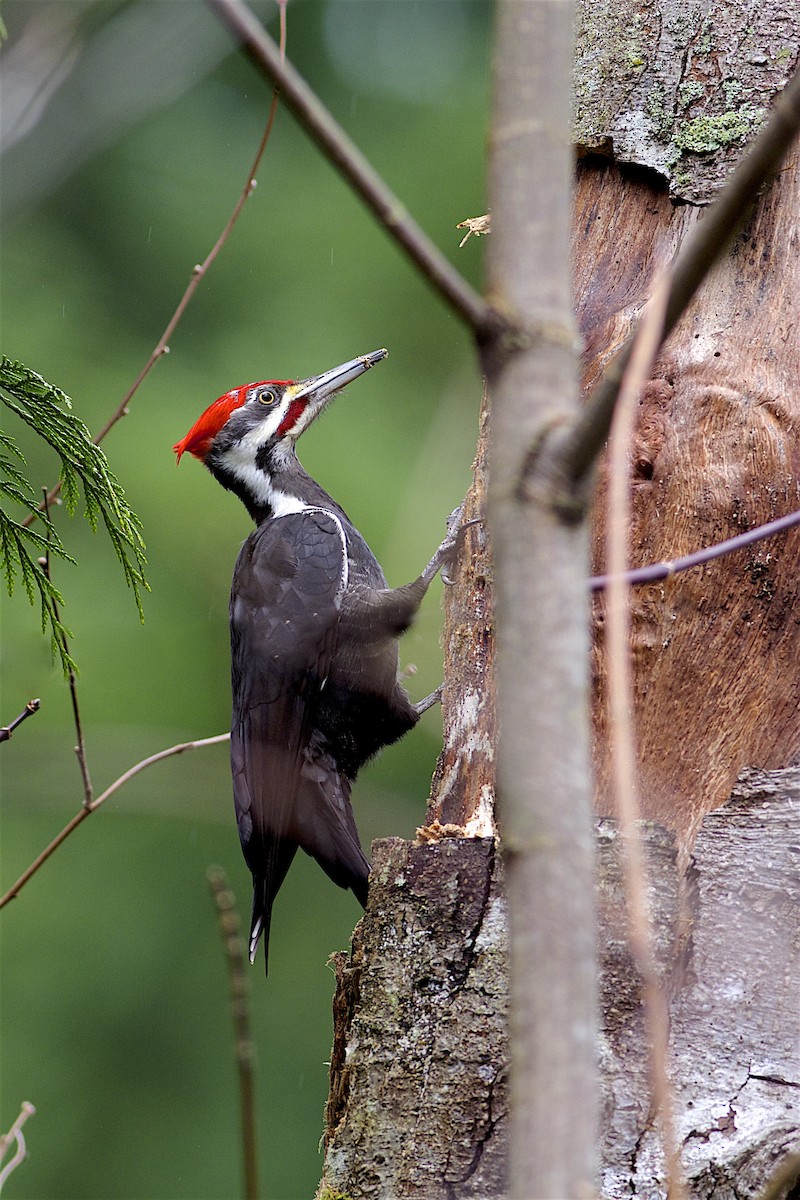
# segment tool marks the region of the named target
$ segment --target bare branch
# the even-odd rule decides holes
[[[735,536],[722,542],[673,560],[665,560],[628,571],[624,574],[624,582],[630,586],[654,582],[729,554],[800,524],[800,509]],[[615,576],[605,574],[590,578],[589,586],[592,591],[601,591],[609,586]]]
[[[517,1200],[590,1194],[597,1171],[596,952],[588,714],[588,640],[585,587],[588,557],[587,524],[564,519],[549,500],[548,482],[537,475],[534,488],[520,487],[528,454],[553,431],[578,419],[577,359],[570,279],[570,185],[574,167],[569,144],[573,8],[566,0],[522,4],[507,0],[496,7],[490,173],[493,230],[487,253],[488,291],[523,328],[540,330],[505,355],[491,345],[484,356],[492,407],[488,502],[495,585],[498,742],[496,764],[509,914],[511,1087],[509,1127],[509,1195]]]
[[[88,805],[84,805],[73,817],[61,831],[37,857],[0,899],[0,909],[16,897],[25,885],[32,877],[79,825],[125,784],[146,768],[169,757],[188,751],[222,743],[230,739],[229,732],[207,738],[178,744],[157,753],[141,761],[130,768],[116,780],[99,796]]]
[[[798,71],[776,98],[770,120],[754,140],[749,151],[733,172],[728,183],[705,217],[685,240],[669,274],[669,292],[658,351],[685,311],[706,276],[737,231],[764,186],[774,175],[800,129],[800,75]],[[608,435],[621,381],[632,350],[635,332],[612,361],[602,379],[590,395],[580,417],[560,447],[559,462],[566,478],[577,484],[587,476]]]
[[[277,47],[242,0],[208,0],[212,7],[240,41],[261,73],[277,85],[284,101],[299,122],[336,169],[358,194],[386,231],[397,243],[455,313],[470,326],[479,342],[504,329],[504,322],[450,263],[410,215],[293,66],[281,60]]]
[[[245,942],[241,933],[241,923],[233,893],[230,889],[226,874],[220,867],[215,866],[208,869],[206,876],[216,908],[228,967],[231,1008],[235,1038],[235,1056],[239,1083],[241,1128],[245,1200],[258,1200],[258,1177],[256,1115],[254,1084],[255,1050],[251,1034],[249,1010],[249,993],[245,963]]]
[[[0,727],[0,743],[10,740],[13,733],[28,717],[39,711],[41,704],[40,699],[36,698],[27,702],[21,713],[7,726]]]
[[[26,1146],[22,1128],[28,1118],[36,1113],[35,1107],[30,1102],[22,1101],[21,1111],[6,1134],[0,1136],[0,1165],[8,1147],[13,1142],[17,1143],[14,1155],[0,1170],[0,1191],[16,1167],[22,1163],[27,1155]]]
[[[61,643],[63,652],[62,657],[64,662],[68,663],[68,679],[77,743],[74,749],[78,760],[84,793],[84,807],[90,806],[93,798],[93,789],[89,769],[77,691],[77,678],[74,663],[69,651],[68,637],[61,622],[58,601],[53,593],[52,604],[59,632],[57,635]],[[51,574],[49,540],[48,549],[41,564],[48,580],[52,582]],[[44,489],[43,505],[45,514],[49,519],[49,505],[47,489]],[[48,540],[51,526],[48,519]]]
[[[643,852],[638,822],[639,810],[635,741],[632,720],[632,693],[629,651],[630,619],[627,566],[630,513],[630,450],[638,397],[647,379],[660,344],[667,299],[667,283],[664,278],[658,284],[637,333],[615,411],[609,447],[609,504],[606,553],[612,574],[608,589],[608,673],[612,762],[616,810],[623,842],[630,950],[642,982],[642,993],[648,1032],[653,1101],[660,1118],[667,1173],[668,1200],[683,1200],[685,1194],[674,1128],[674,1100],[667,1064],[669,1040],[668,1010],[655,959]]]
[[[257,173],[273,128],[278,102],[277,89],[273,95],[265,129],[242,191],[226,224],[211,250],[201,264],[195,265],[188,284],[171,318],[149,357],[116,409],[93,439],[96,444],[100,444],[112,428],[127,414],[130,401],[157,361],[169,352],[169,341],[202,280],[227,240],[247,200],[255,189]],[[280,10],[280,45],[277,51],[282,62],[285,53],[286,33],[286,0],[277,0]],[[40,510],[57,498],[61,490],[60,481],[48,491]],[[20,524],[29,526],[35,518],[32,514]]]

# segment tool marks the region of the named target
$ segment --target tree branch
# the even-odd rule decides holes
[[[546,479],[530,489],[521,488],[529,449],[578,417],[577,342],[572,316],[569,196],[574,164],[569,143],[573,5],[567,2],[502,0],[497,7],[490,170],[493,229],[487,256],[489,292],[520,326],[542,333],[512,347],[490,346],[484,356],[492,406],[489,513],[495,584],[498,723],[497,778],[509,910],[511,998],[510,1196],[517,1200],[592,1194],[597,1169],[596,956],[589,739],[588,639],[585,579],[588,574],[587,522],[564,520],[551,501]]]
[[[664,560],[658,563],[650,564],[625,572],[624,581],[631,586],[657,581],[682,571],[727,555],[759,541],[770,537],[800,524],[800,509],[719,543],[674,560]],[[589,578],[589,587],[593,592],[606,589],[616,577],[610,573]]]
[[[507,327],[502,319],[463,278],[413,219],[294,67],[281,59],[277,48],[243,0],[208,0],[211,6],[239,40],[260,72],[277,86],[287,107],[340,174],[358,194],[380,223],[454,312],[469,325],[479,343]]]
[[[141,761],[130,768],[107,788],[101,795],[80,809],[60,832],[38,856],[9,889],[0,898],[0,909],[17,896],[24,886],[79,825],[125,784],[146,768],[169,757],[177,755],[186,751],[223,743],[229,739],[229,732],[204,739],[178,744],[155,754]]]
[[[278,93],[276,89],[272,99],[265,129],[242,191],[227,222],[212,248],[202,263],[195,265],[188,284],[171,318],[149,357],[116,409],[92,440],[99,445],[114,426],[127,414],[130,401],[157,361],[169,352],[169,341],[202,280],[229,237],[247,200],[256,186],[256,176],[273,128],[278,102]],[[286,35],[286,5],[289,0],[277,0],[280,11],[280,45],[276,52],[282,61],[285,53]],[[59,496],[62,485],[60,481],[47,492],[43,504],[39,506],[41,511]],[[34,521],[33,514],[20,523],[26,527]]]
[[[12,1141],[16,1143],[16,1149],[14,1155],[0,1170],[0,1191],[16,1167],[20,1165],[27,1156],[26,1146],[22,1128],[30,1116],[35,1115],[36,1111],[34,1105],[27,1101],[23,1101],[20,1112],[7,1133],[0,1137],[0,1165],[8,1147]]]
[[[13,733],[28,717],[39,711],[41,704],[40,699],[36,698],[27,702],[21,713],[7,726],[0,727],[0,743],[10,740]]]
[[[624,848],[623,860],[631,956],[639,972],[646,1023],[653,1105],[660,1118],[669,1200],[684,1200],[685,1194],[675,1133],[674,1100],[667,1064],[669,1043],[669,1013],[656,962],[644,856],[639,825],[640,812],[636,749],[632,719],[632,683],[629,651],[630,621],[627,568],[630,515],[630,450],[638,397],[650,373],[660,343],[667,297],[665,281],[660,281],[638,330],[616,406],[609,445],[609,479],[607,533],[607,557],[612,573],[608,593],[608,667],[610,727],[614,732],[611,751],[615,806]]]
[[[742,223],[762,188],[774,175],[800,129],[800,72],[797,72],[778,96],[769,121],[752,143],[750,150],[735,169],[723,191],[685,241],[667,275],[669,288],[659,350],[684,313],[704,279]],[[560,471],[575,486],[585,479],[607,438],[622,378],[632,350],[635,331],[610,364],[602,379],[591,393],[577,422],[562,443],[558,455]]]
[[[206,876],[215,905],[228,968],[231,1007],[235,1038],[235,1055],[239,1084],[241,1129],[245,1200],[258,1200],[258,1176],[256,1117],[254,1087],[255,1050],[251,1034],[248,1000],[249,993],[245,965],[245,944],[241,932],[241,922],[227,877],[222,868],[215,866],[208,869]]]

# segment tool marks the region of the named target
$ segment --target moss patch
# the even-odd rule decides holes
[[[682,153],[693,153],[698,154],[709,153],[738,142],[743,142],[758,128],[764,118],[764,109],[746,103],[738,109],[714,116],[701,116],[685,122],[674,133],[674,145]]]

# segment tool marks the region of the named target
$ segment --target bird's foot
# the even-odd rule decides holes
[[[412,706],[419,716],[438,703],[441,703],[442,699],[444,684],[440,684],[436,690],[420,701]]]
[[[481,518],[477,518],[463,522],[464,501],[460,506],[451,513],[447,521],[447,534],[423,572],[422,577],[427,587],[439,571],[443,568],[454,564],[463,545],[467,529],[471,526],[481,522]],[[442,577],[444,583],[451,584],[455,581],[443,572]]]

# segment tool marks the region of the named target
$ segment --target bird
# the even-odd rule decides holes
[[[243,502],[255,526],[242,545],[233,574],[230,603],[232,713],[230,750],[234,805],[242,851],[254,883],[248,954],[252,964],[262,938],[266,973],[273,902],[300,847],[316,860],[334,883],[353,892],[365,908],[370,868],[361,846],[351,803],[351,791],[359,769],[381,749],[402,737],[441,696],[441,688],[414,705],[399,680],[398,638],[410,625],[433,578],[456,553],[460,510],[450,515],[445,538],[420,575],[405,586],[390,588],[379,562],[342,507],[301,467],[295,443],[343,388],[388,356],[384,347],[305,380],[266,380],[237,387],[215,400],[174,447],[178,464],[186,452],[202,462],[216,479]]]

